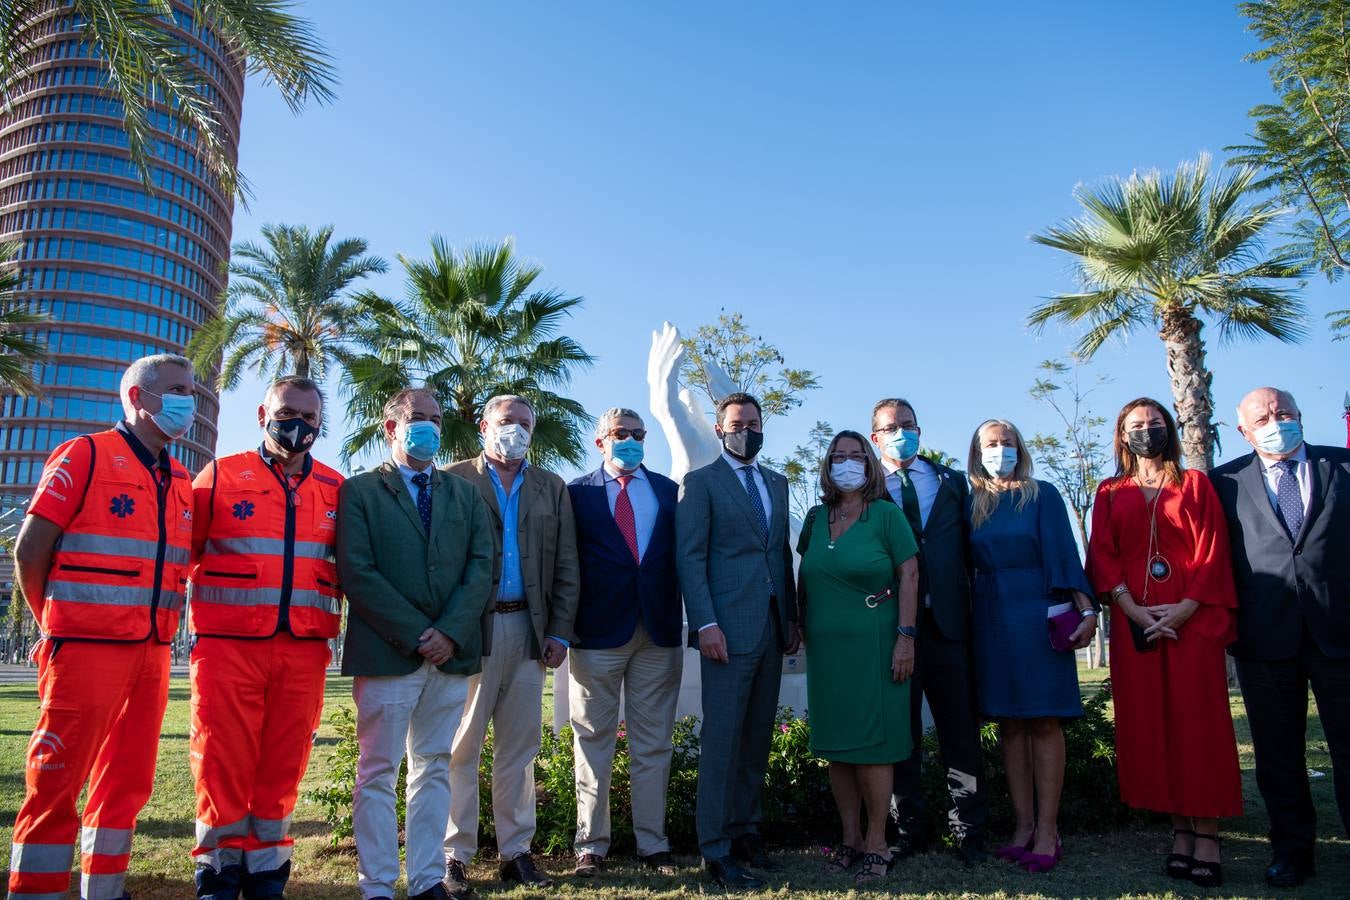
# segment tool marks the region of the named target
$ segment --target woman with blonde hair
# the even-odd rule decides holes
[[[972,437],[967,464],[972,486],[969,517],[974,578],[972,599],[976,671],[981,714],[999,723],[1005,769],[1016,824],[1011,842],[995,854],[1034,872],[1049,872],[1063,855],[1057,819],[1065,765],[1065,748],[1061,720],[1082,715],[1074,651],[1089,644],[1096,630],[1096,612],[1062,498],[1052,485],[1032,478],[1032,461],[1020,433],[1009,421],[990,419],[981,424]]]
[[[843,873],[860,866],[855,878],[859,884],[884,877],[894,861],[885,841],[894,763],[909,757],[916,737],[910,733],[910,676],[914,668],[918,585],[917,543],[902,510],[889,499],[883,470],[867,439],[858,432],[842,431],[832,439],[818,474],[822,503],[808,512],[797,547],[802,558],[798,583],[799,614],[806,636],[808,700],[811,713],[811,751],[829,761],[830,783],[842,822],[842,842],[826,865],[829,871]],[[865,835],[860,826],[864,807],[868,818]]]

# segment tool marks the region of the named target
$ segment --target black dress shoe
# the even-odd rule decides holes
[[[901,832],[896,839],[896,843],[889,848],[893,858],[900,859],[915,855],[926,851],[929,845],[931,837],[928,831],[920,831],[912,833]]]
[[[643,865],[659,874],[669,876],[676,874],[676,867],[674,859],[669,851],[659,851],[648,855],[639,855],[639,860]]]
[[[709,877],[714,883],[724,888],[743,890],[757,890],[765,886],[765,881],[751,874],[739,866],[732,857],[727,856],[716,860],[705,859],[704,864]]]
[[[538,887],[549,887],[553,885],[552,880],[542,873],[536,866],[530,854],[526,852],[502,864],[499,871],[502,881],[513,882]]]
[[[443,883],[451,900],[464,900],[470,896],[472,891],[465,863],[450,858],[447,862],[447,873]]]
[[[425,891],[415,894],[409,896],[409,900],[450,900],[450,894],[442,883],[438,882],[432,887]]]
[[[1283,858],[1277,857],[1265,871],[1265,882],[1271,886],[1285,888],[1299,886],[1309,877],[1315,874],[1315,866],[1310,862],[1304,862],[1288,857]]]
[[[988,858],[988,853],[982,837],[968,836],[960,841],[957,846],[957,854],[965,866],[974,866],[986,862]]]
[[[766,852],[762,838],[757,834],[746,834],[732,840],[732,854],[733,858],[753,868],[765,871],[778,871],[782,869],[781,865],[773,860]]]

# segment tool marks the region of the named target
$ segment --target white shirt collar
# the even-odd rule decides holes
[[[759,470],[757,457],[749,462],[744,462],[735,458],[724,450],[721,456],[734,471],[747,467],[753,468],[757,471]]]
[[[616,473],[610,466],[608,460],[602,466],[602,470],[605,481],[616,481],[619,473]],[[631,472],[623,473],[632,477],[643,480],[647,480],[647,476],[644,468],[640,465],[637,469]]]
[[[1292,455],[1283,460],[1271,460],[1264,457],[1260,457],[1261,462],[1265,471],[1269,471],[1278,467],[1281,462],[1288,460],[1300,463],[1308,462],[1306,442],[1302,442]]]
[[[897,474],[902,467],[901,465],[892,461],[889,457],[882,455],[881,460],[883,466],[888,476]],[[921,456],[916,455],[912,460],[908,468],[911,473],[915,471],[925,471],[929,465],[928,461]]]

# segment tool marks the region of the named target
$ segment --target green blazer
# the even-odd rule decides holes
[[[407,485],[394,461],[386,461],[377,469],[348,478],[340,488],[337,533],[337,566],[349,609],[342,667],[344,675],[387,676],[410,674],[422,665],[424,659],[417,651],[419,636],[431,625],[457,643],[457,653],[439,669],[450,674],[470,675],[481,671],[482,642],[480,621],[491,598],[494,544],[487,507],[476,488],[431,466],[432,524],[427,535]]]

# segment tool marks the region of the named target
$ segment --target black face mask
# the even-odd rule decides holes
[[[727,452],[735,458],[744,462],[748,462],[756,457],[763,445],[763,436],[761,432],[746,429],[736,432],[723,432],[722,437],[722,443]]]
[[[277,420],[268,420],[265,431],[280,448],[290,453],[302,453],[309,450],[319,433],[319,428],[310,425],[300,417]]]
[[[1157,457],[1166,449],[1168,442],[1168,433],[1165,426],[1154,426],[1144,429],[1134,430],[1127,432],[1127,446],[1132,453],[1137,456],[1151,459]]]

